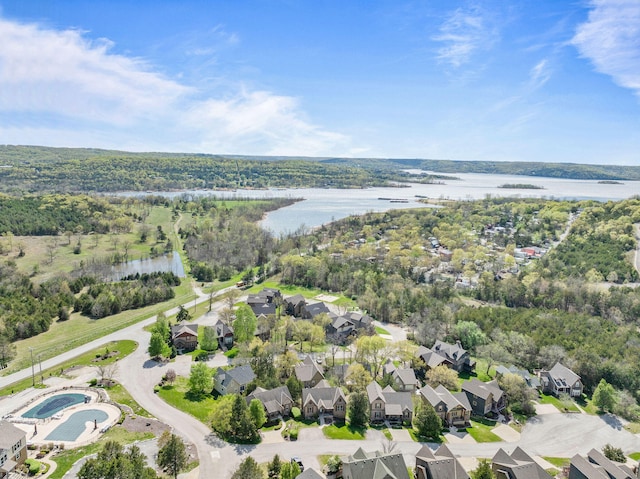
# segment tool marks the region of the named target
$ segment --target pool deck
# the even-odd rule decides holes
[[[39,396],[11,414],[16,421],[9,420],[17,427],[25,431],[27,436],[27,442],[38,445],[51,443],[62,444],[66,447],[75,447],[93,442],[99,438],[104,427],[113,425],[120,419],[120,409],[113,405],[98,401],[98,394],[93,390],[68,388],[48,391],[43,395],[41,390]],[[77,411],[99,410],[107,414],[107,419],[98,423],[97,430],[92,421],[87,421],[85,429],[74,441],[50,440],[45,439],[59,426],[69,419]],[[67,393],[80,393],[91,397],[91,402],[77,404],[66,408],[50,418],[40,420],[21,418],[22,414],[45,401],[53,396]]]

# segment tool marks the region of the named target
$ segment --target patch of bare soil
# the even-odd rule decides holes
[[[170,431],[171,429],[168,425],[157,420],[138,416],[127,415],[122,425],[125,429],[131,432],[152,432],[156,437],[160,437],[165,431]]]

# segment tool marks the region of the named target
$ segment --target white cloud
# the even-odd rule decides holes
[[[348,138],[343,135],[325,130],[306,119],[295,98],[263,91],[246,91],[240,84],[224,83],[226,91],[204,92],[158,73],[145,61],[112,52],[114,46],[107,40],[90,41],[85,33],[75,30],[56,31],[34,24],[23,24],[0,18],[0,124],[0,143],[23,143],[26,138],[32,144],[48,144],[58,146],[98,146],[107,148],[197,151],[215,153],[317,155],[344,153],[348,150]],[[212,31],[230,43],[238,42],[237,36],[218,27]]]
[[[547,59],[543,59],[536,64],[530,71],[529,80],[531,88],[536,89],[542,87],[551,77],[551,70]]]
[[[441,26],[439,34],[434,36],[433,40],[443,43],[442,47],[437,50],[439,60],[448,63],[457,68],[470,61],[473,54],[478,50],[484,50],[490,48],[496,40],[497,34],[494,28],[488,24],[486,15],[478,8],[465,9],[459,8],[453,12]]]
[[[616,84],[634,91],[636,95],[640,96],[640,2],[636,0],[593,0],[591,3],[592,9],[589,13],[587,21],[578,26],[576,33],[571,42],[578,50],[581,56],[590,60],[598,72],[611,76]]]

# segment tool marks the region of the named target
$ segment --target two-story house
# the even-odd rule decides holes
[[[540,381],[543,393],[551,394],[558,396],[565,393],[571,397],[580,397],[583,392],[583,385],[580,376],[565,366],[558,362],[548,371],[542,369],[539,373]]]
[[[470,424],[470,417],[472,409],[466,394],[463,392],[453,394],[442,385],[438,385],[435,389],[427,385],[419,390],[419,395],[422,401],[431,405],[446,426],[464,427]]]
[[[398,391],[402,391],[415,392],[419,386],[419,382],[415,374],[415,371],[411,368],[399,368],[394,370],[391,374],[394,382],[395,387]]]
[[[178,351],[192,351],[198,348],[198,324],[179,324],[171,326],[171,339],[172,343]]]
[[[250,383],[255,379],[255,375],[250,365],[247,364],[233,368],[229,370],[218,368],[214,377],[214,388],[220,395],[231,394],[242,394]]]
[[[279,417],[285,417],[290,415],[294,403],[289,390],[286,385],[269,390],[267,390],[260,387],[256,388],[252,393],[247,396],[247,402],[250,403],[252,399],[257,399],[262,403],[269,421],[272,421]]]
[[[344,420],[346,416],[347,404],[347,399],[341,388],[337,387],[330,387],[327,382],[323,380],[312,388],[306,388],[302,390],[302,402],[303,414],[306,419],[316,418],[322,415],[332,416],[333,418]]]
[[[445,365],[459,372],[472,372],[475,368],[475,361],[470,358],[469,352],[462,348],[461,344],[458,340],[455,344],[450,344],[437,339],[432,348],[427,348],[423,346],[419,347],[416,353],[417,357],[423,360],[428,370],[440,365]]]
[[[377,382],[373,381],[367,386],[366,390],[370,406],[370,422],[377,423],[388,421],[394,424],[410,423],[413,415],[413,404],[411,392],[396,392],[392,387],[388,386],[383,389]]]
[[[294,371],[296,377],[302,384],[306,388],[312,388],[324,379],[324,373],[320,366],[309,356],[306,356],[302,363],[295,366]]]
[[[469,476],[463,467],[452,452],[448,449],[446,445],[442,445],[434,452],[426,445],[420,449],[416,455],[416,460],[414,472],[415,479],[469,479]]]
[[[523,450],[517,446],[511,454],[506,453],[503,449],[499,449],[492,459],[492,471],[497,479],[552,479],[550,475],[530,456]]]
[[[0,421],[0,478],[8,477],[18,466],[24,463],[27,458],[26,437],[26,433],[9,422],[5,421]]]
[[[234,333],[233,328],[222,321],[218,320],[214,327],[215,327],[219,347],[223,350],[227,350],[233,347],[234,337]]]
[[[464,382],[461,390],[465,393],[470,404],[474,415],[483,416],[491,412],[498,413],[504,409],[506,405],[506,399],[504,393],[500,388],[496,380],[491,381],[486,383],[481,381],[474,377],[471,381]]]

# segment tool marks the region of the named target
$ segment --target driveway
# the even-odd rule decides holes
[[[550,404],[543,404],[535,403],[535,410],[537,415],[555,414],[559,414],[560,412],[554,405]]]

